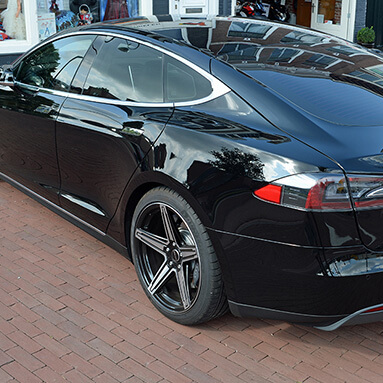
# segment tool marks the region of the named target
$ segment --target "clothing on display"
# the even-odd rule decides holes
[[[7,9],[1,13],[1,18],[3,22],[3,27],[7,35],[12,38],[22,40],[26,40],[26,33],[24,16],[21,10],[21,0],[8,0]]]
[[[108,20],[124,18],[129,17],[129,14],[126,0],[108,0],[105,12],[105,15],[104,20]]]

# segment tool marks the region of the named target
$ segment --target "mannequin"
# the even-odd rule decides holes
[[[89,11],[91,14],[93,18],[92,22],[96,22],[100,21],[99,16],[99,11],[98,7],[99,1],[95,0],[69,0],[70,10],[76,14],[77,14],[79,9],[81,5],[86,5],[89,7]]]
[[[25,22],[23,13],[21,11],[21,0],[8,0],[7,9],[1,13],[1,17],[3,20],[3,26],[8,36],[15,39],[26,40]]]
[[[78,25],[84,25],[91,24],[93,19],[93,17],[91,13],[88,5],[84,4],[80,6],[78,17],[79,17],[79,21]]]

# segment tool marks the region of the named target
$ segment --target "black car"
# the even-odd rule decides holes
[[[96,24],[62,32],[41,43],[18,59],[10,68],[3,68],[0,92],[0,177],[110,245],[133,260],[141,284],[154,305],[166,316],[182,324],[196,324],[219,316],[229,308],[234,315],[280,319],[333,329],[341,325],[381,320],[383,313],[383,58],[352,43],[308,29],[266,21],[216,17],[210,20],[151,21],[143,18]]]

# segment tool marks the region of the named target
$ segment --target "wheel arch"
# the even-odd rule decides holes
[[[126,246],[128,253],[128,258],[132,261],[129,236],[132,220],[135,208],[140,199],[150,190],[156,187],[166,187],[176,192],[187,201],[194,210],[203,224],[206,228],[213,227],[209,217],[199,202],[187,188],[175,179],[161,172],[155,171],[147,171],[139,174],[134,177],[129,184],[122,197],[120,203],[117,213],[111,222],[108,228],[108,233]],[[215,251],[222,271],[222,275],[225,286],[231,286],[231,279],[229,270],[223,248],[219,239],[213,231],[207,230]]]
[[[128,235],[130,231],[130,226],[135,207],[141,198],[150,190],[156,187],[166,187],[180,194],[189,204],[194,210],[205,227],[211,227],[211,222],[207,214],[197,200],[182,183],[164,173],[156,171],[147,171],[136,175],[129,183],[121,199],[116,213],[108,227],[108,234],[126,246],[130,252],[129,246]]]

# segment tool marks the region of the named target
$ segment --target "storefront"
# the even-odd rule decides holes
[[[79,25],[99,21],[139,16],[142,13],[141,0],[0,0],[0,55],[7,55],[16,56],[58,31]]]
[[[4,55],[16,57],[37,43],[59,30],[66,28],[70,28],[79,24],[128,17],[172,14],[175,17],[204,17],[217,14],[229,15],[234,13],[236,0],[0,0],[0,12],[3,12],[0,18],[0,22],[4,21],[0,28],[0,61]],[[366,0],[279,0],[286,5],[291,15],[290,22],[309,27],[353,41],[356,32],[365,22]],[[22,10],[16,19],[18,3]],[[16,24],[18,33],[14,35],[12,31]],[[358,8],[361,8],[358,21]],[[270,0],[263,0],[265,4]]]
[[[353,40],[355,27],[356,6],[357,0],[286,0],[286,4],[289,8],[291,13],[295,15],[296,24],[313,28],[321,31],[325,33],[333,34],[351,41]]]

